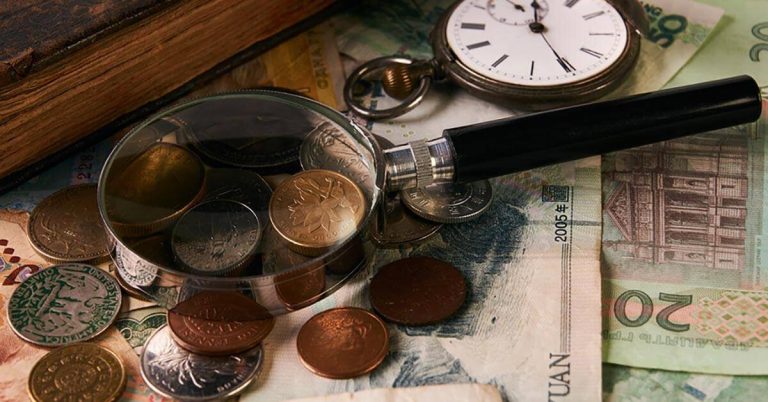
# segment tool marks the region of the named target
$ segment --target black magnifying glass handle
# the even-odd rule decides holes
[[[639,146],[755,121],[761,114],[760,88],[750,76],[739,76],[725,79],[610,100],[443,130],[443,137],[419,145],[409,144],[416,160],[412,180],[391,180],[387,183],[396,187],[422,185],[430,181],[448,181],[469,182]],[[395,158],[395,168],[388,167],[390,176],[406,172],[406,164]],[[419,165],[430,165],[419,172]],[[426,153],[428,158],[418,155]]]

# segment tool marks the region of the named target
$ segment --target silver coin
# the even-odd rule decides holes
[[[263,352],[261,346],[239,354],[219,357],[204,356],[192,353],[181,348],[173,341],[168,325],[157,330],[147,341],[141,356],[141,375],[149,387],[155,392],[167,398],[189,401],[203,401],[228,398],[237,394],[246,388],[257,376],[263,363]]]
[[[334,171],[342,174],[354,182],[363,190],[369,203],[373,202],[376,172],[371,152],[353,138],[337,125],[329,122],[324,122],[319,125],[305,138],[300,150],[300,160],[303,170],[318,169],[324,169]]]
[[[412,213],[403,206],[399,194],[388,195],[379,207],[377,213],[372,222],[372,238],[379,246],[386,247],[396,247],[404,244],[415,243],[426,240],[435,234],[442,226],[442,224],[421,218]]]
[[[261,222],[267,222],[268,218],[268,207],[272,192],[270,185],[257,173],[242,169],[211,169],[206,173],[205,200],[219,200],[223,199],[241,202],[253,210],[259,217]]]
[[[468,221],[476,218],[490,206],[492,199],[492,188],[488,179],[469,183],[437,183],[426,187],[406,190],[401,191],[402,201],[410,210],[420,217],[437,222],[446,223],[458,223]]]
[[[120,286],[110,274],[90,265],[70,263],[48,267],[29,277],[16,288],[8,302],[7,313],[10,326],[17,335],[28,342],[45,346],[61,346],[92,339],[108,328],[116,318],[121,306],[122,298]]]
[[[257,215],[247,206],[240,202],[229,200],[213,200],[199,204],[188,211],[181,217],[174,227],[171,238],[171,248],[177,263],[183,270],[196,274],[207,276],[219,276],[233,274],[246,266],[252,259],[258,247],[261,235],[261,226]]]
[[[118,274],[126,283],[135,288],[139,288],[149,286],[155,281],[158,275],[159,267],[136,253],[126,246],[118,242],[115,244],[115,255],[114,259]]]
[[[251,168],[269,171],[292,164],[297,164],[302,139],[321,121],[328,120],[312,111],[283,102],[264,99],[247,99],[239,97],[233,97],[198,103],[178,112],[173,116],[173,120],[182,126],[181,132],[184,140],[206,158],[227,166]]]

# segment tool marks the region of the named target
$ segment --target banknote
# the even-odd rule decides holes
[[[501,396],[496,388],[490,385],[482,384],[447,384],[445,385],[430,385],[418,387],[396,389],[379,389],[367,390],[354,393],[347,393],[290,400],[286,402],[395,402],[430,401],[453,402],[463,402],[467,401],[480,402],[502,402]]]
[[[721,8],[690,0],[650,0],[642,2],[651,23],[649,35],[643,40],[638,61],[632,72],[621,85],[607,97],[612,97],[655,90],[661,88],[702,46],[719,21],[723,13]],[[388,2],[386,7],[377,6],[373,1],[362,2],[353,11],[338,18],[335,24],[339,50],[360,63],[383,55],[404,54],[417,58],[429,58],[433,55],[429,43],[429,33],[441,16],[455,0],[422,0],[418,1],[398,1]]]
[[[765,243],[768,219],[766,197],[768,125],[763,117],[756,123],[606,155],[603,164],[604,231],[602,244],[604,358],[606,362],[636,366],[707,373],[736,374],[768,374],[768,291],[768,263]]]
[[[753,401],[763,400],[768,392],[768,378],[764,376],[735,376],[696,374],[681,372],[635,368],[608,364],[604,364],[603,384],[604,402],[654,402],[658,401],[679,402]]]
[[[762,86],[768,86],[768,2],[761,0],[699,0],[700,2],[724,9],[725,13],[721,20],[704,46],[669,83],[670,87],[726,77],[739,74],[749,74]]]

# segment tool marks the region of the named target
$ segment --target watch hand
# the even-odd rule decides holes
[[[558,54],[551,45],[546,37],[543,32],[539,32],[542,37],[548,46],[552,51],[556,57],[557,61],[566,72],[566,73],[570,72],[575,71],[575,68],[571,65],[569,61]]]
[[[538,11],[540,7],[539,3],[535,0],[531,3],[534,13],[534,21],[528,25],[532,32],[537,33],[543,33],[546,28],[539,20],[539,16]]]
[[[514,6],[514,8],[520,11],[525,12],[525,11],[524,7],[518,4],[513,1],[509,0],[506,0],[506,1]]]
[[[534,23],[538,23],[538,10],[540,6],[536,0],[534,0],[531,4],[532,9],[533,7],[534,15]]]

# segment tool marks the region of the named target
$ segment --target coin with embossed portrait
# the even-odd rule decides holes
[[[340,173],[321,169],[314,169],[298,173],[281,183],[275,190],[269,206],[270,220],[276,232],[289,243],[291,249],[302,254],[312,256],[320,255],[329,248],[348,239],[355,234],[360,227],[366,214],[367,204],[364,194],[354,182]]]
[[[200,275],[211,276],[223,276],[236,274],[251,262],[258,247],[261,235],[261,225],[257,216],[251,208],[240,202],[222,199],[209,201],[199,204],[191,209],[181,217],[174,227],[171,237],[171,247],[176,263],[185,271]]]
[[[57,349],[47,354],[40,359],[31,370],[28,381],[28,391],[31,399],[35,401],[116,401],[121,395],[126,385],[126,370],[120,358],[113,352],[99,345],[90,343],[81,343]]]
[[[89,265],[70,263],[48,267],[29,277],[14,290],[7,307],[8,320],[14,332],[26,341],[43,346],[60,346],[88,340],[100,334],[110,326],[119,312],[122,300],[120,286],[112,276],[98,268]]]
[[[385,324],[377,317],[367,310],[351,307],[329,309],[314,316],[303,325],[297,336],[297,350],[302,363],[311,371],[320,376],[335,379],[347,379],[357,377],[372,371],[382,363],[389,350],[389,335]]]
[[[178,304],[168,312],[168,323],[173,337],[180,346],[195,353],[217,356],[239,353],[257,346],[271,331],[274,326],[274,319],[268,311],[254,300],[240,293],[233,291],[203,291]]]
[[[34,249],[47,260],[59,262],[83,262],[102,259],[108,257],[110,250],[110,246],[97,204],[97,187],[94,183],[65,188],[50,195],[40,202],[34,209],[31,214],[28,226],[28,233],[30,242]]]
[[[422,218],[441,223],[459,223],[469,221],[478,217],[491,206],[492,196],[492,188],[489,180],[482,180],[470,183],[436,183],[425,187],[409,189],[401,191],[402,201],[411,211]]]
[[[263,352],[260,346],[239,354],[217,357],[195,354],[179,347],[173,340],[168,326],[164,326],[156,331],[145,344],[140,363],[142,377],[149,387],[155,392],[167,398],[189,401],[221,400],[236,395],[242,391],[255,379],[261,368],[263,361]]]
[[[339,172],[356,183],[365,192],[368,201],[373,202],[376,172],[371,152],[350,136],[339,126],[330,122],[324,122],[317,126],[304,140],[300,150],[300,160],[302,168],[306,170],[315,169],[325,169]]]

